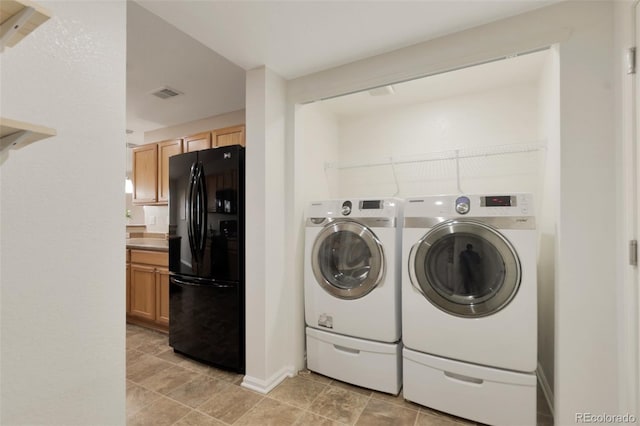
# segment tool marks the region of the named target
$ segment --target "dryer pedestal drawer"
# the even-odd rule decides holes
[[[307,327],[306,331],[307,353],[307,365],[309,370],[346,382],[362,387],[396,395],[398,394],[402,385],[401,343],[384,343],[335,334]]]
[[[403,348],[404,398],[421,405],[475,421],[498,426],[536,426],[536,373],[523,373],[486,367],[433,356]]]

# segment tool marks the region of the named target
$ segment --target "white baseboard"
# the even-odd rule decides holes
[[[540,363],[538,363],[537,368],[537,377],[541,387],[543,393],[546,400],[552,416],[555,416],[554,412],[553,395],[553,391],[550,386],[543,369]]]
[[[288,377],[295,377],[296,371],[293,366],[286,366],[265,380],[260,379],[246,375],[245,375],[243,380],[241,386],[266,395],[269,392]]]

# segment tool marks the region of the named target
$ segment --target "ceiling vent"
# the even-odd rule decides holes
[[[159,89],[154,90],[151,94],[157,97],[162,99],[166,99],[174,97],[183,94],[183,93],[171,88],[165,86]]]

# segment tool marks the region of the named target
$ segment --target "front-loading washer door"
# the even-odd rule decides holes
[[[352,221],[336,221],[325,225],[316,238],[312,250],[312,269],[317,282],[326,291],[333,296],[343,299],[356,299],[364,296],[374,289],[383,279],[385,271],[383,247],[381,243],[371,229],[360,223]]]
[[[462,317],[480,317],[490,315],[497,312],[508,305],[518,291],[521,279],[521,268],[519,259],[512,245],[499,231],[488,225],[470,220],[452,220],[441,223],[433,228],[413,246],[409,258],[409,273],[412,285],[419,291],[435,306],[445,312]]]

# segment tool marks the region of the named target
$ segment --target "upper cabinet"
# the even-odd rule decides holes
[[[158,184],[157,168],[158,162],[158,148],[157,144],[148,144],[133,149],[133,184],[134,188],[132,202],[138,204],[152,204],[158,202],[157,190]]]
[[[175,139],[162,142],[144,145],[133,149],[133,182],[134,188],[132,200],[134,204],[167,204],[168,200],[169,174],[169,157],[182,153],[182,139]]]
[[[243,125],[214,130],[212,133],[213,147],[219,147],[233,145],[240,145],[245,146],[245,126]]]
[[[176,139],[158,143],[158,202],[163,203],[168,203],[169,187],[169,158],[174,155],[181,154],[183,151],[182,139]]]
[[[139,205],[164,205],[168,203],[169,191],[169,158],[180,153],[197,151],[212,148],[233,145],[240,145],[245,146],[245,125],[239,125],[214,130],[189,136],[181,139],[177,139],[143,145],[133,149],[133,203]]]
[[[192,152],[212,148],[233,145],[240,145],[245,146],[245,125],[238,125],[214,130],[210,132],[201,133],[184,138],[184,148],[185,152]]]
[[[211,132],[205,132],[184,138],[185,152],[190,152],[203,150],[208,149],[212,147],[211,136]]]

